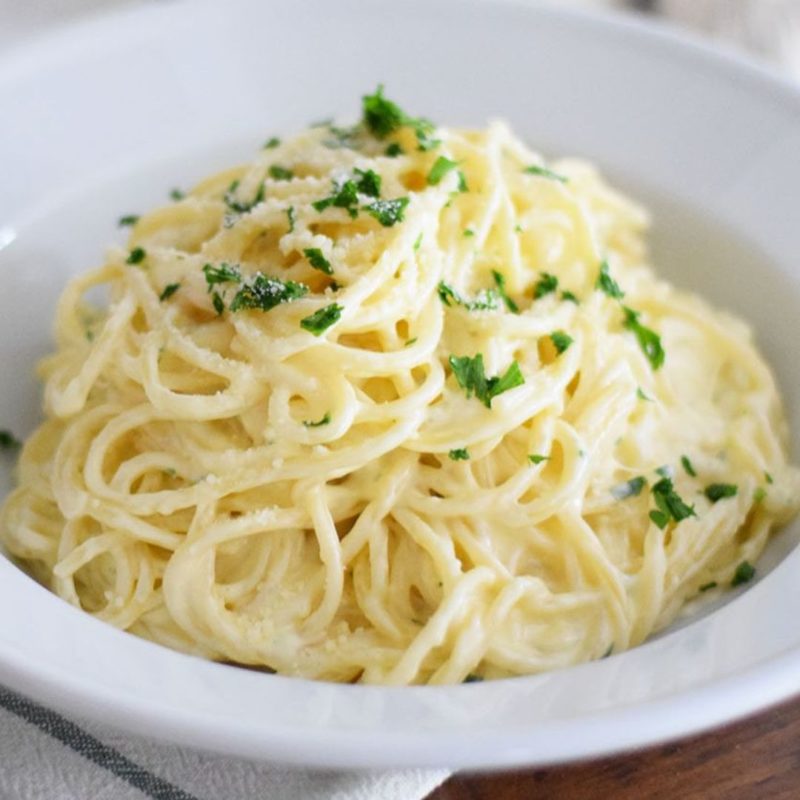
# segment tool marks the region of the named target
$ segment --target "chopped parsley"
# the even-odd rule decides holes
[[[656,474],[663,478],[674,478],[674,470],[669,465],[663,465],[655,469]]]
[[[745,560],[738,565],[735,571],[730,586],[735,587],[748,582],[755,576],[756,571],[755,567]]]
[[[170,192],[170,198],[174,201],[179,201],[185,198],[185,193],[178,188],[173,188]]]
[[[660,337],[652,330],[643,325],[639,321],[640,313],[633,310],[628,307],[622,306],[625,317],[623,324],[625,328],[632,331],[635,335],[642,350],[650,362],[653,369],[656,370],[663,365],[665,358],[665,353],[662,346]]]
[[[386,147],[385,154],[387,157],[394,158],[405,153],[399,143],[392,143]]]
[[[2,429],[0,432],[0,449],[7,450],[17,449],[21,446],[21,442],[8,430]]]
[[[275,180],[282,181],[290,181],[294,176],[293,171],[289,169],[276,164],[274,164],[269,167],[268,172],[269,176]]]
[[[303,251],[310,264],[313,268],[322,272],[328,275],[333,275],[333,270],[331,264],[325,257],[320,248],[306,248]]]
[[[642,490],[647,482],[644,476],[637,476],[612,488],[611,493],[616,500],[622,500],[640,495]]]
[[[765,480],[766,480],[768,484],[773,484],[774,480],[772,476],[769,472],[765,472],[764,474]]]
[[[146,251],[141,247],[136,247],[131,250],[126,260],[126,264],[137,265],[141,263],[145,260],[147,255]]]
[[[458,174],[458,183],[457,188],[458,192],[469,192],[469,187],[464,172],[460,169],[457,174]]]
[[[767,495],[767,490],[763,487],[757,487],[754,491],[753,497],[753,501],[757,504],[763,502]]]
[[[453,449],[449,451],[448,455],[451,460],[457,461],[470,460],[470,455],[468,449],[464,448],[460,448],[456,449]]]
[[[413,345],[414,344],[418,341],[418,337],[414,337],[410,339],[409,339],[405,342],[404,347],[408,347]]]
[[[472,229],[468,228],[463,231],[463,236],[467,238],[474,237],[475,233]]]
[[[558,287],[558,278],[552,274],[544,272],[535,285],[533,295],[534,299],[538,299],[548,294],[556,291]]]
[[[249,284],[244,284],[234,297],[230,305],[230,311],[235,312],[242,310],[255,310],[268,311],[282,303],[291,302],[308,294],[309,288],[303,284],[292,281],[285,282],[276,278],[269,277],[258,272]]]
[[[226,262],[222,262],[219,266],[215,266],[209,263],[205,264],[202,269],[205,276],[208,291],[210,292],[212,287],[218,284],[227,283],[241,283],[242,277],[238,266],[230,264]]]
[[[340,305],[335,303],[320,309],[309,316],[302,319],[300,323],[301,327],[316,336],[320,335],[340,319],[343,309]]]
[[[423,238],[423,234],[421,232],[414,243],[413,248],[414,252],[418,251],[422,243]]]
[[[715,503],[722,499],[729,498],[737,495],[738,491],[738,487],[734,484],[714,483],[706,487],[704,491],[705,496],[713,503]]]
[[[217,291],[213,291],[212,296],[212,304],[219,317],[224,313],[225,308],[223,299],[221,295]]]
[[[406,126],[414,128],[419,150],[427,151],[437,147],[440,141],[434,138],[435,126],[429,121],[423,118],[415,118],[410,116],[395,103],[383,96],[383,86],[379,85],[374,94],[363,96],[362,101],[362,121],[367,130],[378,139],[384,139],[401,128]]]
[[[539,464],[550,459],[552,457],[539,454],[529,454],[527,457],[529,462],[535,465]]]
[[[391,200],[377,200],[363,208],[384,227],[390,227],[404,219],[405,210],[410,201],[408,197],[404,197]]]
[[[122,227],[126,227],[134,226],[140,219],[139,215],[126,215],[118,218],[118,226]]]
[[[623,299],[624,293],[616,282],[611,276],[608,262],[605,259],[601,264],[599,274],[594,288],[601,290],[610,297],[614,299]]]
[[[382,177],[371,169],[364,171],[357,168],[353,170],[358,179],[355,184],[359,193],[376,198],[380,196]]]
[[[238,188],[240,181],[234,180],[230,185],[223,198],[224,202],[232,212],[240,214],[247,213],[264,200],[265,192],[265,188],[263,182],[260,183],[256,192],[252,200],[248,202],[238,200],[235,194]]]
[[[699,587],[699,592],[703,593],[717,587],[718,585],[716,581],[711,581]]]
[[[180,288],[181,284],[179,283],[172,283],[165,286],[163,290],[159,296],[159,300],[162,302],[170,298]]]
[[[644,401],[649,402],[653,402],[653,399],[646,395],[642,389],[639,386],[636,393],[638,398]]]
[[[294,206],[289,206],[286,210],[287,217],[289,226],[289,233],[294,232],[295,228],[296,219],[295,214],[295,210]]]
[[[312,203],[312,207],[320,213],[330,206],[345,209],[352,218],[356,218],[358,211],[358,187],[355,181],[351,179],[347,179],[343,181],[339,180],[334,180],[332,190],[332,194],[327,197]]]
[[[650,518],[658,527],[663,529],[672,518],[676,523],[692,516],[697,516],[693,506],[688,506],[677,493],[674,489],[672,481],[669,477],[663,477],[651,489],[657,509],[650,512]]]
[[[523,170],[525,173],[534,175],[563,183],[568,183],[568,178],[542,166],[536,165],[532,165],[527,167]]]
[[[524,383],[524,378],[516,361],[511,364],[502,376],[486,377],[483,357],[480,353],[473,357],[466,356],[458,357],[453,355],[449,356],[449,362],[458,383],[466,392],[468,398],[474,394],[487,408],[491,408],[493,398]]]
[[[490,289],[482,291],[476,296],[474,300],[468,300],[464,297],[450,285],[442,281],[438,285],[437,290],[441,301],[447,306],[459,305],[469,311],[496,310],[498,306],[498,295],[494,290]]]
[[[444,156],[439,156],[433,165],[427,177],[427,184],[433,186],[438,185],[441,181],[448,173],[457,168],[458,162],[451,160]]]
[[[277,137],[272,137],[266,141],[263,145],[263,149],[275,149],[281,144],[281,140]]]
[[[574,342],[573,338],[563,331],[557,330],[550,334],[549,336],[559,355],[564,353],[570,346]]]
[[[696,478],[697,474],[691,462],[687,456],[684,454],[681,458],[681,463],[684,469],[688,475]]]
[[[329,424],[331,420],[330,412],[326,412],[324,416],[320,420],[314,421],[308,421],[310,420],[303,421],[303,425],[308,428],[314,428],[323,426]]]
[[[561,300],[571,302],[575,304],[575,305],[579,305],[580,303],[578,299],[574,293],[570,291],[562,291],[561,296]]]
[[[507,309],[512,313],[519,314],[519,308],[515,302],[508,296],[505,286],[505,277],[497,271],[493,269],[492,274],[497,290]]]

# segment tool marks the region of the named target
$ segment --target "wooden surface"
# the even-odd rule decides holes
[[[798,800],[800,796],[800,698],[717,731],[637,753],[586,763],[549,769],[467,776],[457,774],[429,796],[430,800],[724,800]]]

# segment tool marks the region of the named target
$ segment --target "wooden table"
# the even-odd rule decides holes
[[[799,698],[717,731],[636,753],[570,766],[484,775],[454,776],[429,796],[430,800],[800,800],[800,702]]]

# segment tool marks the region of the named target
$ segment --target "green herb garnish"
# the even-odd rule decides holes
[[[472,357],[467,356],[459,357],[451,355],[448,360],[458,383],[466,392],[468,398],[474,394],[487,408],[491,408],[493,398],[524,383],[524,378],[516,361],[512,362],[503,376],[486,377],[482,353]]]
[[[387,157],[394,158],[405,153],[399,143],[392,143],[386,147],[385,154]]]
[[[296,219],[295,214],[295,210],[294,206],[289,206],[286,210],[288,220],[289,228],[289,233],[294,232],[295,228]]]
[[[9,430],[2,429],[0,432],[0,449],[7,450],[17,449],[21,447],[21,443]]]
[[[550,459],[552,457],[539,454],[529,454],[527,457],[529,462],[535,465],[539,464]]]
[[[340,319],[343,309],[344,308],[335,303],[320,309],[309,316],[302,319],[300,323],[301,327],[316,336],[320,336],[325,331]]]
[[[223,197],[223,199],[228,208],[235,213],[242,214],[247,213],[264,200],[265,192],[264,182],[259,183],[258,188],[252,200],[248,202],[238,200],[235,195],[240,182],[235,179],[230,185]]]
[[[330,423],[331,419],[330,412],[326,412],[324,416],[320,420],[316,421],[303,421],[303,425],[308,428],[314,428],[326,425]]]
[[[568,183],[568,178],[542,166],[532,165],[527,167],[523,170],[525,173],[530,174],[564,183]]]
[[[599,274],[594,288],[601,290],[610,297],[616,299],[620,299],[624,297],[624,293],[616,282],[611,276],[608,262],[605,259],[601,264]]]
[[[684,469],[688,475],[696,478],[697,474],[691,462],[687,456],[684,454],[681,458],[681,463]]]
[[[543,273],[535,285],[533,295],[534,299],[538,299],[548,294],[556,291],[558,287],[558,278],[550,273]]]
[[[638,398],[644,401],[649,402],[653,402],[653,399],[646,395],[642,389],[639,386],[636,393]]]
[[[208,263],[204,265],[202,269],[205,276],[208,291],[211,291],[211,287],[218,284],[227,283],[241,283],[242,277],[238,266],[223,262],[218,266]]]
[[[181,190],[177,188],[173,188],[170,192],[170,198],[174,201],[179,201],[185,198],[185,193]]]
[[[181,284],[179,283],[172,283],[165,286],[163,290],[159,296],[159,300],[162,302],[170,298],[180,288]]]
[[[736,587],[742,584],[749,582],[755,575],[756,571],[755,567],[745,560],[738,565],[735,571],[731,584],[732,587]]]
[[[753,497],[753,501],[757,504],[762,502],[767,496],[767,490],[763,487],[757,487],[754,491]]]
[[[672,481],[669,477],[664,477],[654,485],[651,491],[658,510],[651,511],[650,518],[661,528],[665,527],[671,517],[676,523],[692,516],[697,516],[693,506],[688,506],[677,493],[674,489]]]
[[[290,181],[294,176],[293,171],[289,169],[276,164],[269,166],[268,172],[269,176],[275,180],[282,181]]]
[[[122,227],[126,227],[134,226],[140,219],[139,215],[127,215],[119,218],[118,222],[118,226]]]
[[[508,296],[505,286],[505,277],[497,271],[493,269],[492,274],[498,293],[502,299],[507,309],[514,314],[519,314],[519,308],[515,302]]]
[[[574,303],[575,305],[579,305],[580,303],[578,299],[574,293],[570,291],[562,291],[561,296],[562,301],[566,301]]]
[[[628,307],[622,306],[625,317],[623,324],[625,328],[632,331],[636,336],[640,347],[650,362],[653,369],[656,370],[663,365],[665,358],[665,353],[662,346],[660,337],[656,333],[639,322],[640,313],[633,310]]]
[[[383,92],[383,86],[379,85],[375,93],[362,97],[363,124],[376,138],[383,139],[405,126],[413,127],[416,135],[419,149],[425,151],[435,148],[440,142],[434,138],[435,127],[431,122],[423,118],[415,118],[408,115],[394,102],[384,97]]]
[[[281,144],[281,140],[277,137],[272,137],[266,141],[263,145],[263,149],[275,149]]]
[[[310,264],[313,268],[322,272],[328,275],[333,275],[333,270],[331,264],[325,257],[320,248],[306,248],[303,251]]]
[[[414,243],[413,248],[414,252],[418,251],[421,245],[423,239],[423,235],[421,232]]]
[[[711,581],[699,587],[699,592],[705,592],[717,587],[718,583],[715,581]]]
[[[764,477],[768,484],[773,484],[774,480],[772,476],[769,472],[764,472]]]
[[[303,284],[292,281],[285,282],[276,278],[269,277],[258,272],[249,284],[244,284],[234,297],[230,305],[230,311],[235,312],[242,310],[255,310],[268,311],[283,303],[291,302],[308,294],[309,288]]]
[[[457,168],[458,162],[451,160],[444,156],[439,156],[433,165],[427,177],[427,183],[432,186],[438,185],[441,181],[448,173]]]
[[[706,487],[704,491],[705,496],[713,503],[715,503],[722,499],[736,496],[738,492],[738,486],[731,484],[719,483],[715,483]]]
[[[453,449],[449,451],[448,455],[450,459],[455,461],[470,460],[470,455],[467,448],[460,448],[458,449]]]
[[[223,299],[221,295],[217,291],[213,291],[212,296],[212,304],[219,317],[224,313],[225,308]]]
[[[380,196],[382,178],[377,173],[370,169],[365,171],[356,168],[354,171],[355,176],[357,176],[356,185],[358,192],[365,195],[376,198]]]
[[[404,219],[405,210],[410,201],[408,197],[404,197],[391,200],[377,200],[363,208],[384,227],[390,227]]]
[[[644,476],[637,476],[627,481],[612,488],[611,493],[616,500],[622,500],[640,495],[642,490],[647,482]]]
[[[441,301],[447,306],[459,305],[469,311],[496,310],[498,305],[498,295],[494,290],[490,289],[481,291],[473,300],[468,300],[448,284],[442,281],[438,285],[437,290]]]
[[[131,250],[126,260],[126,264],[137,265],[141,263],[145,260],[147,255],[145,250],[141,247],[136,247]]]
[[[466,676],[463,682],[464,683],[483,682],[484,678],[478,675],[471,673]]]
[[[559,355],[564,353],[574,341],[573,338],[563,331],[559,330],[553,332],[549,336]]]
[[[356,183],[353,179],[349,179],[342,181],[333,181],[332,194],[327,197],[312,203],[312,207],[319,212],[323,211],[327,208],[331,206],[345,209],[352,218],[356,218],[358,211],[358,188]]]

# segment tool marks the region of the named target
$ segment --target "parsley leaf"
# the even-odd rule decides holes
[[[413,248],[414,252],[418,251],[422,243],[423,238],[423,234],[421,232],[414,243]]]
[[[498,293],[502,299],[507,309],[514,314],[519,314],[519,308],[517,305],[508,295],[505,288],[505,277],[497,271],[493,269],[492,274]]]
[[[662,346],[660,337],[652,330],[643,325],[639,321],[640,313],[633,310],[623,305],[623,310],[625,317],[623,324],[625,328],[632,331],[636,336],[642,350],[650,362],[653,369],[657,370],[663,365],[665,358],[665,353]]]
[[[168,299],[180,288],[181,284],[179,283],[172,283],[165,286],[163,290],[159,296],[159,300],[162,302]]]
[[[205,277],[209,293],[212,286],[219,284],[232,282],[237,283],[241,283],[242,279],[238,266],[223,262],[218,266],[208,263],[202,267]]]
[[[764,475],[766,480],[768,484],[773,484],[774,480],[772,476],[769,472],[765,472]]]
[[[524,383],[524,378],[516,361],[512,362],[503,376],[486,377],[482,353],[472,357],[467,356],[459,357],[450,355],[449,362],[458,383],[465,390],[468,398],[474,394],[487,408],[491,408],[491,404],[494,397]]]
[[[562,301],[566,301],[574,303],[575,305],[579,305],[580,303],[578,299],[574,293],[570,291],[562,291],[561,296]]]
[[[539,454],[529,454],[527,457],[529,462],[535,465],[537,465],[545,461],[550,460],[551,457]]]
[[[718,585],[716,581],[711,581],[699,587],[699,592],[703,593],[717,587]]]
[[[295,214],[295,210],[294,206],[289,206],[286,210],[288,220],[289,228],[289,233],[294,232],[295,228],[296,219]]]
[[[358,204],[358,188],[356,182],[350,179],[343,180],[334,180],[332,190],[332,194],[326,198],[313,202],[312,207],[319,212],[323,211],[327,208],[331,206],[345,209],[352,218],[356,217],[358,212],[357,208]]]
[[[658,510],[653,509],[649,513],[649,517],[659,528],[663,530],[669,522],[670,517],[668,513]]]
[[[241,201],[237,199],[235,194],[240,182],[235,179],[229,186],[223,197],[223,199],[228,208],[235,213],[242,214],[247,213],[264,200],[265,192],[265,188],[263,182],[260,183],[256,192],[253,198],[250,202]]]
[[[470,460],[470,455],[467,448],[463,448],[456,449],[450,450],[448,454],[449,458],[455,461],[466,460]]]
[[[356,185],[358,192],[365,195],[376,198],[380,197],[381,185],[382,180],[380,175],[370,169],[365,171],[355,168],[354,173],[358,178]]]
[[[137,215],[127,215],[119,218],[118,222],[118,226],[123,227],[128,227],[133,226],[139,221],[140,217]]]
[[[276,164],[274,164],[269,167],[268,172],[271,178],[281,181],[290,181],[294,176],[293,171],[289,169]]]
[[[637,387],[637,397],[641,400],[648,402],[653,402],[653,399],[647,396],[641,387]]]
[[[136,247],[131,250],[126,260],[126,264],[137,265],[141,263],[145,260],[147,254],[145,250],[141,247]]]
[[[468,228],[463,231],[463,236],[467,238],[475,237],[475,233],[472,229]]]
[[[328,275],[333,275],[333,270],[331,264],[324,256],[320,248],[306,248],[303,251],[310,264],[313,268],[322,272]]]
[[[219,292],[215,291],[212,294],[212,304],[219,317],[224,313],[225,308],[223,299]]]
[[[704,493],[709,500],[713,503],[715,503],[722,499],[729,498],[737,495],[738,491],[738,487],[734,484],[714,483],[705,488]]]
[[[498,305],[498,295],[494,290],[490,289],[481,292],[471,301],[466,299],[450,285],[443,281],[438,284],[437,289],[440,299],[446,306],[459,305],[469,311],[492,310],[496,310]]]
[[[754,503],[761,503],[767,496],[767,490],[763,487],[758,487],[754,490],[753,499]]]
[[[386,147],[385,154],[387,157],[394,158],[405,153],[399,143],[392,143]]]
[[[383,139],[405,126],[412,127],[416,134],[419,149],[425,151],[435,148],[440,142],[433,137],[436,127],[427,119],[411,117],[394,102],[384,97],[383,92],[383,86],[379,85],[375,93],[362,97],[362,121],[365,127],[378,139]]]
[[[329,424],[331,420],[330,412],[326,412],[324,416],[320,420],[316,421],[303,421],[303,425],[308,428],[314,428],[323,426]]]
[[[568,183],[568,178],[544,167],[536,165],[532,165],[527,167],[523,170],[525,173],[530,174],[564,183]]]
[[[601,290],[610,297],[616,299],[620,299],[624,297],[624,293],[616,282],[611,276],[608,262],[605,259],[601,264],[599,274],[594,288]]]
[[[7,450],[17,449],[21,446],[21,442],[9,431],[4,429],[0,431],[0,449]]]
[[[340,319],[343,309],[344,308],[335,303],[320,309],[309,316],[302,319],[300,323],[301,327],[316,336],[320,336],[325,331]]]
[[[181,190],[177,188],[173,188],[170,192],[170,197],[172,200],[177,202],[185,198],[185,193]]]
[[[433,186],[438,185],[445,176],[451,171],[457,168],[458,164],[456,161],[453,161],[444,156],[439,156],[433,165],[427,177],[427,184]]]
[[[647,482],[644,476],[637,476],[627,481],[612,488],[611,493],[616,500],[622,500],[640,495],[642,490]]]
[[[379,221],[382,226],[386,227],[390,227],[404,219],[405,210],[410,201],[408,197],[403,197],[391,200],[377,200],[363,208],[369,213],[369,214]]]
[[[559,330],[550,334],[550,338],[559,355],[564,353],[574,341],[573,338],[563,331]]]
[[[736,587],[742,584],[749,582],[755,575],[756,571],[755,567],[745,560],[738,565],[735,571],[731,584],[732,587]]]
[[[282,303],[291,302],[304,296],[309,292],[308,287],[303,284],[290,281],[285,282],[276,278],[269,277],[261,273],[257,273],[251,283],[243,285],[234,297],[229,309],[233,312],[243,310],[257,310],[268,311]]]
[[[664,527],[671,517],[676,523],[692,516],[697,516],[693,506],[688,506],[677,493],[670,478],[664,477],[652,486],[653,497],[659,511],[650,513],[651,518],[660,527]],[[663,525],[659,523],[666,518]]]
[[[697,474],[691,462],[687,456],[684,454],[681,458],[681,463],[684,469],[688,475],[696,478]]]
[[[277,137],[272,137],[266,141],[263,145],[263,149],[272,149],[277,148],[281,144],[281,140]]]
[[[534,299],[538,299],[548,294],[556,291],[558,287],[558,278],[550,273],[543,273],[534,287]]]

